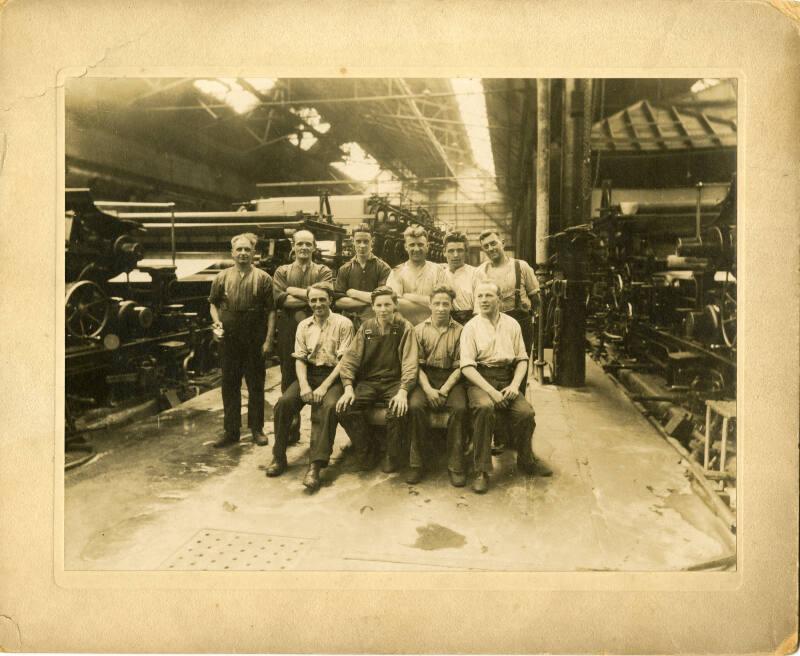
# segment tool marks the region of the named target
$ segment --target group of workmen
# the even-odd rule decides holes
[[[373,253],[373,236],[368,225],[358,225],[352,233],[355,256],[340,267],[335,278],[329,267],[314,261],[315,239],[310,231],[300,230],[293,234],[293,262],[277,268],[273,277],[253,264],[257,236],[247,233],[231,239],[234,266],[221,271],[212,284],[209,300],[214,329],[221,342],[222,391],[224,410],[224,436],[213,445],[219,449],[240,441],[242,376],[248,388],[248,425],[256,445],[268,444],[264,431],[265,361],[271,355],[276,324],[282,395],[274,407],[274,444],[266,475],[274,478],[287,471],[287,448],[299,441],[300,411],[305,404],[312,406],[309,466],[302,483],[309,492],[319,489],[321,472],[329,464],[338,423],[350,438],[358,470],[371,470],[382,460],[382,471],[391,474],[407,464],[406,482],[416,485],[432,468],[432,415],[437,413],[446,425],[446,462],[452,486],[463,487],[472,473],[472,488],[477,494],[488,491],[493,452],[515,449],[517,469],[528,475],[549,476],[553,472],[533,454],[534,410],[525,397],[529,358],[533,341],[531,315],[538,300],[538,282],[529,264],[506,254],[501,236],[491,229],[478,236],[487,260],[476,268],[466,263],[468,240],[462,233],[449,233],[444,242],[445,265],[428,261],[428,235],[422,226],[411,226],[403,233],[408,260],[393,269]],[[372,422],[376,407],[385,407],[385,445],[381,445]]]

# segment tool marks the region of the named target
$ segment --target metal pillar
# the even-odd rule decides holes
[[[550,160],[549,156],[550,142],[550,79],[537,79],[537,137],[536,160],[536,211],[535,215],[536,237],[536,272],[541,281],[546,270],[548,259],[548,247],[550,191]],[[537,340],[537,358],[535,364],[537,380],[544,384],[544,371],[545,309],[541,293],[537,322],[538,333]]]
[[[575,133],[572,116],[574,110],[575,92],[575,79],[565,79],[562,127],[562,155],[561,160],[562,170],[561,215],[560,228],[561,230],[574,224],[573,220],[575,162],[576,153],[575,146]]]
[[[559,284],[554,285],[554,292],[557,297],[557,335],[554,341],[554,377],[557,384],[573,387],[582,386],[585,382],[585,298],[588,258],[588,246],[586,236],[576,233],[562,233],[565,229],[582,223],[584,217],[586,178],[588,174],[584,153],[586,127],[584,123],[592,118],[585,111],[585,92],[588,85],[585,80],[566,80],[564,104],[564,155],[562,161],[563,178],[561,236],[558,241],[558,252]]]

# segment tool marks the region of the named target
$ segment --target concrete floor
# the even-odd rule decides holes
[[[65,566],[67,570],[286,569],[311,570],[451,570],[455,569],[557,571],[596,570],[660,571],[680,569],[731,555],[734,541],[722,523],[691,490],[687,469],[677,454],[593,362],[587,361],[587,385],[579,390],[529,384],[529,392],[538,416],[533,450],[556,471],[551,479],[522,477],[514,472],[512,452],[496,457],[490,492],[483,496],[450,486],[444,468],[414,487],[404,483],[402,476],[355,472],[349,459],[339,453],[348,441],[340,427],[324,486],[314,495],[305,494],[301,481],[306,469],[309,419],[305,408],[301,442],[289,450],[290,470],[278,479],[265,478],[264,469],[270,459],[271,447],[255,447],[249,440],[223,451],[210,447],[222,430],[220,390],[211,391],[169,412],[93,438],[98,457],[65,475]],[[268,372],[267,432],[272,444],[271,405],[279,396],[277,368]]]

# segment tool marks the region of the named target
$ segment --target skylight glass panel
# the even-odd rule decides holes
[[[452,78],[451,83],[460,112],[469,140],[474,159],[479,168],[491,176],[495,176],[495,170],[487,117],[486,102],[483,85],[480,78]]]

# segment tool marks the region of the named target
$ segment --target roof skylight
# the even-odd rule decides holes
[[[361,146],[356,142],[341,144],[340,148],[344,153],[344,162],[335,162],[330,165],[352,179],[360,181],[366,181],[374,179],[382,170],[380,165],[372,156],[365,152]]]
[[[327,133],[331,126],[330,124],[322,120],[322,118],[316,109],[312,107],[303,107],[299,108],[290,108],[290,112],[302,119],[307,125],[313,128],[322,134]]]
[[[452,78],[450,81],[459,107],[462,120],[469,139],[474,159],[477,165],[490,176],[495,176],[494,162],[489,131],[485,97],[483,85],[480,78]]]
[[[224,103],[239,114],[244,114],[255,108],[260,102],[259,98],[250,91],[245,89],[233,78],[218,78],[214,79],[199,79],[194,81],[195,88],[219,101]],[[268,87],[268,81],[264,78],[253,78],[247,80],[259,91]],[[252,83],[255,79],[258,85]]]

